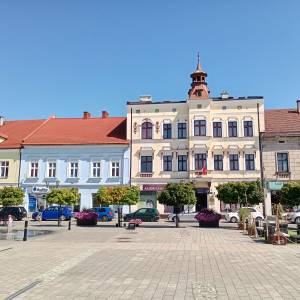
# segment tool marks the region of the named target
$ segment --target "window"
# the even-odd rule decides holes
[[[194,136],[206,136],[206,120],[195,120],[194,123]]]
[[[214,170],[221,171],[223,170],[223,155],[214,155]]]
[[[229,155],[230,165],[230,170],[239,170],[239,158],[238,154],[231,154]]]
[[[79,165],[78,162],[70,162],[70,166],[69,177],[72,178],[77,178],[78,176]]]
[[[141,156],[141,173],[152,173],[152,156]]]
[[[202,167],[206,167],[206,154],[204,153],[205,154],[201,153],[203,154],[195,154],[195,170],[201,170],[204,168]]]
[[[172,171],[172,156],[170,155],[167,155],[163,156],[163,171]]]
[[[0,177],[2,178],[6,178],[8,177],[9,169],[9,162],[7,161],[1,161],[0,164]]]
[[[100,178],[101,176],[100,177],[101,173],[101,162],[92,162],[92,177],[95,178]]]
[[[228,133],[229,137],[237,137],[237,121],[229,121],[228,124]]]
[[[178,139],[186,139],[187,137],[187,124],[185,123],[178,123]]]
[[[178,155],[178,171],[187,171],[187,155]]]
[[[222,137],[222,122],[213,122],[213,137]]]
[[[142,139],[152,139],[152,123],[150,122],[144,122],[142,125]]]
[[[244,121],[244,136],[247,137],[252,137],[253,135],[253,128],[252,121]]]
[[[280,172],[289,172],[288,154],[289,153],[277,153],[277,171]]]
[[[172,137],[172,128],[171,124],[163,124],[163,138],[166,139],[171,139]]]
[[[50,178],[55,178],[56,176],[56,162],[48,162],[48,172],[47,176]]]
[[[111,177],[119,177],[120,175],[120,163],[117,161],[112,161],[111,164]]]
[[[30,177],[34,178],[38,177],[38,162],[31,162],[30,165]]]
[[[197,92],[197,96],[201,97],[202,95],[202,90],[198,90]]]
[[[245,166],[246,170],[255,170],[255,167],[254,154],[245,154]]]

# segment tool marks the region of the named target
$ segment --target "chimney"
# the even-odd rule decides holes
[[[108,118],[109,117],[109,113],[106,111],[102,111],[102,118],[105,119],[103,118]]]
[[[227,91],[223,91],[223,93],[222,91],[220,95],[222,99],[228,99],[229,97],[229,93]]]
[[[143,95],[139,97],[139,102],[152,102],[152,96],[150,95]]]
[[[4,123],[5,119],[3,116],[0,116],[0,125],[1,127]]]
[[[297,111],[299,115],[300,113],[300,99],[298,100],[297,101]]]
[[[84,113],[83,111],[83,119],[90,119],[91,118],[91,114],[89,112],[85,111]]]

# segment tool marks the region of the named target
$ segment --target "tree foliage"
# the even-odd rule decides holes
[[[103,205],[133,205],[137,203],[139,201],[140,197],[140,191],[138,187],[136,186],[115,186],[113,187],[101,187],[97,192],[96,197],[98,204]]]
[[[64,205],[75,205],[78,201],[80,197],[80,196],[77,189],[75,188],[55,188],[48,193],[46,197],[47,203],[51,204]]]
[[[4,188],[0,189],[0,204],[4,206],[10,206],[19,205],[23,204],[24,200],[24,193],[22,189],[17,187],[2,187]]]
[[[258,204],[263,201],[264,197],[263,189],[261,188],[259,180],[255,182],[230,182],[223,184],[217,185],[218,197],[219,200],[229,204],[238,204],[245,205],[249,204],[253,205]]]
[[[196,198],[194,189],[191,183],[168,183],[163,191],[159,194],[158,199],[159,203],[177,208],[183,205],[188,205],[195,204],[196,202]]]
[[[300,205],[300,182],[292,181],[285,184],[284,185],[281,190],[281,200],[282,204],[285,204],[292,207]]]

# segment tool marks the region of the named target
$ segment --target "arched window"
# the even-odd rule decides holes
[[[142,139],[152,139],[152,123],[150,122],[144,122],[142,125]]]

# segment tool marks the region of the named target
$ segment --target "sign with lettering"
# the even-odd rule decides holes
[[[165,185],[159,184],[144,184],[143,187],[143,191],[162,191],[164,189]]]
[[[47,193],[49,192],[49,188],[47,187],[38,187],[34,186],[33,188],[32,186],[32,192],[35,193],[40,193],[44,194],[42,193]]]

